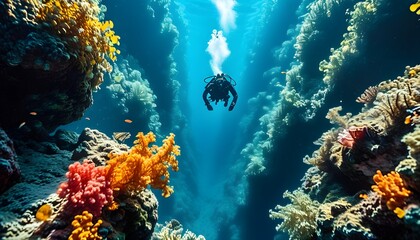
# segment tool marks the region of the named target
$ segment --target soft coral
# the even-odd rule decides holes
[[[372,186],[372,190],[380,195],[382,199],[386,202],[388,209],[394,211],[399,217],[405,215],[401,211],[403,210],[399,207],[405,207],[405,200],[411,195],[411,191],[406,188],[404,182],[398,172],[392,171],[384,176],[380,170],[377,170],[377,173],[373,176],[373,180],[377,184]]]
[[[68,181],[61,184],[58,189],[57,193],[61,198],[67,197],[68,201],[66,207],[70,208],[74,210],[78,209],[82,210],[86,210],[90,212],[95,216],[101,216],[102,207],[113,202],[113,192],[110,186],[110,181],[106,178],[107,172],[106,167],[102,166],[95,167],[95,164],[85,160],[82,165],[78,162],[69,165],[67,175]]]
[[[121,52],[116,49],[115,45],[119,45],[119,38],[112,29],[114,25],[112,21],[101,22],[99,16],[101,13],[101,9],[97,1],[79,0],[81,1],[53,0],[49,1],[45,1],[38,7],[38,11],[36,17],[38,22],[43,26],[53,30],[50,32],[63,40],[72,56],[75,56],[81,64],[88,78],[92,78],[92,85],[96,88],[103,80],[103,71],[112,71],[112,67],[105,57],[108,56],[110,60],[115,61],[116,55]]]
[[[153,145],[149,148],[149,144],[156,141],[155,135],[151,132],[145,135],[141,132],[138,132],[135,144],[130,151],[119,155],[110,154],[110,159],[108,162],[109,172],[112,188],[124,191],[141,191],[149,185],[154,188],[158,189],[162,189],[164,197],[169,197],[173,192],[172,187],[168,186],[170,173],[167,169],[171,167],[173,171],[178,171],[178,163],[176,156],[180,154],[179,146],[175,145],[174,139],[175,135],[171,133],[167,138],[163,140],[163,145],[160,147]]]

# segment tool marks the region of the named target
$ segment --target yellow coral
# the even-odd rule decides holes
[[[109,155],[110,159],[108,163],[109,170],[108,174],[111,180],[111,185],[113,189],[124,191],[141,191],[149,185],[154,188],[163,190],[162,195],[165,197],[169,197],[173,192],[172,187],[168,186],[170,173],[167,168],[171,167],[173,171],[178,171],[178,163],[176,156],[180,155],[179,146],[175,145],[174,139],[175,135],[172,133],[163,141],[163,145],[160,147],[153,145],[149,148],[149,144],[156,141],[156,136],[151,132],[145,135],[141,131],[136,135],[137,139],[134,143],[135,145],[127,152],[119,155],[111,154]]]
[[[107,39],[108,46],[105,50],[111,60],[114,61],[116,60],[116,55],[114,54],[120,54],[120,51],[115,48],[114,45],[118,45],[120,44],[119,41],[120,37],[116,35],[115,34],[115,33],[112,29],[114,25],[112,21],[106,21],[103,23],[101,23],[101,30],[104,34],[104,35]]]
[[[372,190],[380,195],[384,201],[386,201],[387,208],[393,211],[399,216],[403,216],[401,211],[403,211],[400,207],[404,207],[406,198],[411,194],[410,190],[406,189],[402,178],[400,176],[398,172],[392,171],[388,175],[383,176],[380,170],[377,170],[377,173],[373,176],[373,180],[377,184],[372,186]]]
[[[81,1],[53,0],[45,0],[42,5],[38,10],[37,17],[38,21],[44,25],[52,29],[54,34],[63,39],[68,48],[69,52],[76,57],[81,62],[82,70],[86,72],[86,76],[92,79],[93,86],[96,87],[103,81],[103,71],[112,71],[112,67],[105,58],[106,54],[112,61],[116,61],[116,55],[121,52],[116,49],[114,45],[119,45],[119,38],[112,29],[114,23],[111,21],[100,22],[98,18],[100,11],[97,1],[79,0]]]
[[[411,12],[415,12],[416,14],[420,15],[420,1],[411,5],[410,6],[409,8]]]
[[[68,239],[71,240],[93,240],[102,239],[102,238],[98,233],[98,229],[101,224],[102,224],[102,220],[98,220],[96,224],[93,224],[92,219],[93,221],[93,215],[87,211],[83,211],[82,215],[76,215],[73,220],[72,225],[74,229]]]
[[[409,78],[411,78],[415,76],[417,72],[415,72],[417,71],[413,69],[409,71],[408,74]]]
[[[398,207],[394,210],[394,212],[399,218],[403,218],[405,215],[405,211],[402,209]]]

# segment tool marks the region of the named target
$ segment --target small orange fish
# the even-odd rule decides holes
[[[40,221],[45,221],[49,218],[51,217],[53,210],[51,205],[49,204],[43,204],[38,210],[36,214],[36,219]]]
[[[33,116],[36,116],[37,114],[37,112],[33,112],[35,111],[28,113]]]
[[[18,129],[22,128],[26,123],[27,122],[23,122],[19,125]]]
[[[411,109],[407,109],[406,112],[410,115],[407,115],[404,122],[405,124],[409,124],[414,125],[419,123],[420,113],[420,106],[415,106],[415,107]]]
[[[128,123],[132,123],[133,121],[129,119],[125,119],[124,122]]]
[[[88,117],[87,117],[84,119],[89,121],[92,120]]]
[[[405,119],[404,123],[406,124],[410,124],[412,121],[412,117],[411,116],[407,116]]]

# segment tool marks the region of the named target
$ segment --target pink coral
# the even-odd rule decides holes
[[[110,186],[110,182],[106,177],[107,173],[107,169],[102,166],[95,167],[95,164],[87,160],[85,160],[82,165],[78,162],[69,165],[69,170],[66,174],[68,181],[61,184],[56,192],[61,198],[67,197],[68,201],[66,206],[81,211],[86,210],[90,212],[95,216],[100,216],[102,209],[104,206],[113,202],[113,192]]]
[[[354,143],[354,140],[350,134],[348,130],[349,129],[343,129],[338,135],[338,142],[342,145],[348,148],[352,148]]]
[[[369,128],[365,126],[363,127],[358,127],[352,126],[347,129],[343,129],[338,135],[338,139],[337,139],[340,144],[346,147],[351,149],[355,143],[357,141],[362,139],[366,136],[370,136],[369,129]]]

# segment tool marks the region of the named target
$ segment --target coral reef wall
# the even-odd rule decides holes
[[[269,215],[274,219],[280,218],[284,220],[276,229],[288,232],[291,239],[415,239],[420,235],[419,226],[419,203],[418,191],[420,183],[418,177],[418,150],[419,120],[418,115],[420,95],[420,65],[413,67],[407,67],[403,75],[394,80],[383,81],[376,86],[377,90],[368,101],[363,101],[364,106],[360,113],[353,116],[349,113],[343,116],[338,115],[339,108],[332,108],[326,117],[337,126],[324,133],[320,139],[321,147],[310,156],[305,157],[304,162],[313,166],[306,173],[298,190],[301,194],[287,206],[278,206]],[[290,212],[303,216],[299,223],[311,228],[296,228],[289,220]],[[304,201],[308,202],[306,206],[317,204],[317,209],[302,208],[299,203]]]
[[[251,217],[244,223],[247,229],[266,218],[266,214],[258,213],[252,206],[263,203],[265,208],[270,201],[282,201],[280,194],[286,190],[280,184],[267,192],[262,189],[271,182],[298,182],[299,174],[305,168],[299,160],[307,153],[315,149],[312,143],[328,126],[324,118],[328,109],[335,106],[339,103],[349,111],[357,111],[361,107],[354,101],[367,87],[378,83],[379,81],[397,76],[405,66],[418,64],[418,56],[413,52],[418,52],[419,45],[415,42],[418,37],[418,16],[409,11],[410,2],[364,1],[304,1],[296,12],[302,23],[288,30],[290,39],[272,45],[277,68],[268,68],[266,76],[273,76],[267,85],[267,91],[259,95],[259,99],[265,100],[267,96],[275,102],[274,106],[265,108],[265,112],[256,114],[246,121],[256,121],[258,125],[254,139],[242,150],[249,163],[243,170],[249,169],[248,173],[261,175],[247,177],[250,191],[246,201],[246,206],[241,213]],[[271,223],[267,223],[267,238],[273,235],[274,226],[268,227]],[[286,59],[283,54],[294,52],[295,60]],[[337,28],[330,28],[326,25],[332,21],[337,24]],[[271,191],[279,191],[279,196],[272,196]],[[360,92],[347,90],[360,87]],[[243,236],[252,236],[252,232],[247,232]]]
[[[163,130],[169,130],[170,126],[177,125],[179,120],[179,114],[173,109],[178,100],[178,92],[180,85],[180,81],[176,79],[177,69],[177,64],[174,58],[174,50],[178,43],[179,33],[171,18],[170,8],[175,9],[173,1],[155,0],[139,1],[135,2],[127,0],[123,0],[115,4],[114,2],[110,3],[107,13],[112,17],[118,18],[118,25],[116,25],[116,31],[125,33],[121,37],[125,39],[122,46],[137,60],[144,71],[144,78],[148,79],[151,88],[156,96],[155,102],[158,107],[158,111]],[[123,17],[119,14],[124,11]]]
[[[24,124],[29,127],[51,131],[57,127],[81,118],[84,112],[92,103],[92,91],[96,89],[103,80],[103,72],[112,70],[106,58],[115,59],[113,44],[118,42],[118,37],[114,35],[106,35],[110,29],[109,25],[103,25],[99,16],[101,11],[98,3],[85,1],[77,2],[73,5],[63,4],[55,5],[33,1],[19,0],[17,1],[1,1],[0,6],[1,35],[0,48],[0,79],[0,98],[2,113],[0,119],[0,125],[5,129],[15,129]],[[68,25],[70,17],[74,17],[79,20]],[[94,38],[98,39],[96,43],[89,42]]]
[[[0,239],[28,239],[32,238],[53,239],[68,239],[70,235],[75,239],[79,239],[84,235],[96,234],[100,237],[108,239],[150,239],[158,218],[158,202],[151,190],[146,189],[146,185],[136,185],[136,191],[122,190],[120,177],[128,174],[118,174],[119,170],[128,173],[126,160],[135,161],[142,171],[131,171],[137,180],[141,179],[142,184],[151,184],[163,190],[173,192],[172,188],[168,186],[169,180],[169,173],[161,170],[166,168],[166,163],[157,163],[161,160],[169,161],[173,164],[178,163],[171,152],[179,153],[178,147],[174,145],[174,135],[164,141],[162,147],[148,146],[149,141],[155,141],[154,136],[151,132],[145,136],[140,133],[138,142],[144,152],[128,153],[128,145],[120,144],[98,131],[86,128],[79,137],[72,132],[58,131],[52,138],[35,141],[28,139],[23,135],[14,138],[19,163],[21,167],[22,179],[0,196]],[[41,219],[39,212],[46,204],[50,208]],[[110,158],[114,158],[112,168],[103,166]],[[116,180],[121,189],[111,188]],[[150,157],[152,161],[144,161],[144,157]],[[74,160],[85,159],[82,164]],[[149,155],[144,155],[146,147]],[[136,182],[128,180],[126,182]]]
[[[124,1],[117,4],[113,2],[103,1],[106,6],[106,15],[112,17],[115,26],[115,30],[119,33],[123,33],[120,40],[121,53],[112,66],[114,70],[109,74],[104,76],[104,82],[101,89],[94,94],[95,102],[93,106],[87,110],[83,120],[70,125],[71,127],[82,130],[86,126],[98,128],[109,136],[115,131],[126,131],[134,135],[139,128],[145,131],[152,131],[159,135],[163,132],[172,131],[180,133],[186,123],[186,101],[179,101],[186,98],[187,82],[184,56],[186,49],[186,24],[180,12],[180,6],[174,1],[144,1],[138,2]],[[134,124],[125,124],[127,119]],[[120,11],[126,13],[121,16]],[[181,37],[179,31],[183,32]]]

